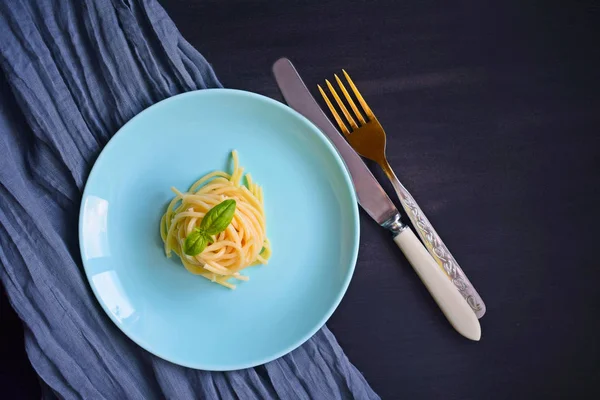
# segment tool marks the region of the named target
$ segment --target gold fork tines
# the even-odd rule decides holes
[[[346,103],[346,105],[332,84],[326,79],[326,85],[338,108],[335,107],[333,103],[320,85],[318,85],[319,90],[331,112],[340,129],[347,139],[352,147],[360,154],[365,157],[380,163],[386,172],[388,172],[385,166],[387,163],[385,159],[385,133],[375,116],[347,72],[342,70],[345,79],[356,99],[358,102],[358,106],[343,82],[336,73],[334,77]],[[347,103],[352,112],[348,111]],[[349,128],[344,122],[348,122]],[[341,110],[341,115],[337,110]]]
[[[342,71],[352,90],[365,112],[369,118],[374,118],[374,115],[370,108],[356,87],[354,83],[347,72],[343,69]]]
[[[348,122],[353,129],[357,129],[359,127],[358,126],[343,102],[338,95],[333,86],[327,79],[326,83],[330,91],[336,102],[342,111]]]
[[[361,125],[365,125],[367,121],[364,117],[342,81],[337,74],[334,74],[335,79],[346,101],[354,113],[354,115]],[[347,82],[359,103],[362,109],[362,112],[370,119],[375,119],[374,115],[347,72],[343,69],[342,71]],[[326,79],[326,84],[331,94],[352,128],[357,130],[359,127],[336,91],[332,84]],[[344,130],[345,126],[342,121],[337,111],[320,85],[318,85],[320,92],[341,129]]]
[[[365,124],[366,122],[362,115],[359,111],[356,105],[346,89],[343,84],[339,77],[338,78],[337,74],[334,75],[339,87],[344,95],[348,103],[349,103],[357,118],[362,124]]]
[[[333,115],[334,118],[340,129],[344,135],[348,135],[350,133],[348,129],[340,117],[324,91],[320,85],[318,85],[318,88],[321,94]]]

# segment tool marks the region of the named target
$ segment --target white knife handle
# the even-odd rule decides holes
[[[462,296],[458,290],[447,277],[410,228],[407,227],[394,237],[394,242],[398,245],[452,326],[461,334],[467,338],[476,341],[480,340],[481,334],[481,328],[477,317],[467,302]]]
[[[431,224],[415,200],[405,187],[401,184],[388,162],[384,161],[383,169],[390,180],[400,200],[403,207],[417,232],[417,233],[434,259],[445,272],[472,308],[478,318],[482,318],[486,311],[486,307],[482,299],[457,262]]]

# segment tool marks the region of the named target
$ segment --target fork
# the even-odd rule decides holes
[[[348,109],[329,80],[325,81],[330,92],[350,127],[348,128],[322,87],[318,84],[318,88],[340,129],[353,149],[362,156],[375,162],[381,167],[392,184],[403,207],[429,252],[441,268],[445,272],[479,318],[485,314],[486,308],[481,298],[412,196],[401,183],[392,169],[386,157],[386,135],[382,126],[362,96],[346,71],[342,70],[346,80],[361,107],[361,112],[341,80],[336,73],[334,76],[339,88],[351,109],[352,114]]]

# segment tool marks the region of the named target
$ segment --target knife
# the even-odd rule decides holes
[[[477,341],[481,338],[481,328],[477,317],[469,305],[409,227],[401,221],[401,214],[397,209],[361,158],[351,147],[326,116],[310,93],[291,62],[282,57],[273,64],[273,72],[278,85],[285,100],[290,107],[304,116],[320,129],[331,141],[343,159],[351,175],[359,203],[369,216],[382,226],[391,232],[394,241],[402,251],[452,326],[461,334],[469,339]]]

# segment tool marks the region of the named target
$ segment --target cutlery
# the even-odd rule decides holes
[[[289,60],[281,58],[273,66],[273,74],[288,105],[303,115],[321,129],[334,145],[343,159],[352,177],[359,204],[371,218],[392,233],[394,241],[400,248],[452,326],[461,334],[469,339],[477,341],[481,335],[481,329],[477,317],[459,291],[448,278],[409,227],[401,222],[401,215],[363,161],[342,136],[325,115],[312,96]]]
[[[360,104],[361,112],[341,80],[338,76],[334,75],[337,84],[352,111],[350,112],[330,82],[326,79],[326,85],[350,127],[347,127],[340,115],[321,86],[318,85],[319,90],[329,108],[341,131],[354,150],[362,156],[376,162],[381,167],[392,184],[405,211],[427,249],[439,265],[445,272],[459,290],[479,319],[485,314],[486,308],[481,298],[431,224],[413,197],[401,183],[392,169],[386,157],[386,135],[383,128],[346,71],[342,70],[348,84]]]

